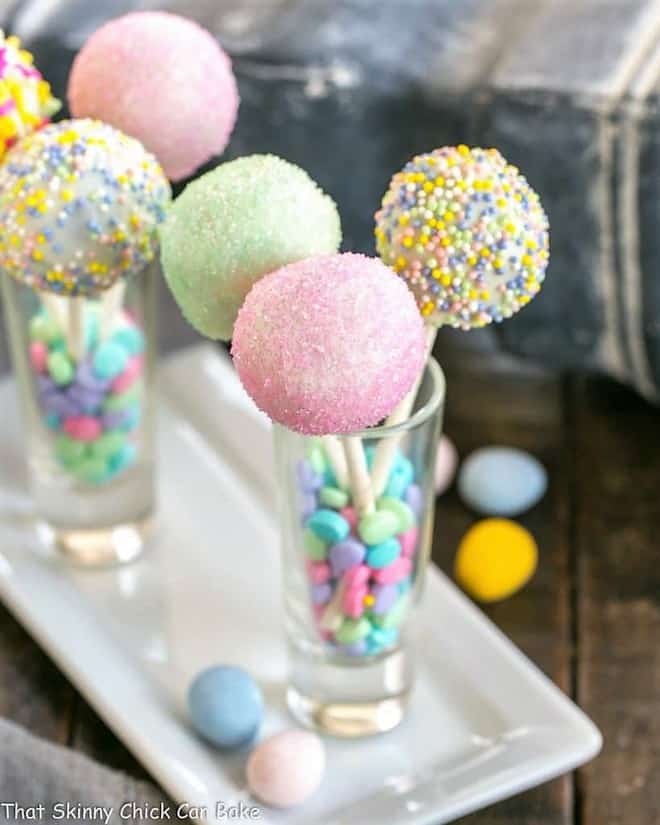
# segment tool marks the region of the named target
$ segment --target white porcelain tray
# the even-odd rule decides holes
[[[223,756],[201,743],[187,725],[182,698],[190,678],[203,667],[218,662],[237,662],[253,673],[265,691],[268,709],[264,735],[290,725],[284,706],[285,653],[280,631],[278,551],[273,505],[268,425],[247,400],[226,359],[210,347],[199,347],[170,358],[161,372],[162,411],[160,429],[160,525],[155,547],[145,559],[125,569],[103,572],[70,571],[54,560],[39,558],[29,525],[30,505],[24,492],[19,419],[11,382],[0,385],[3,426],[0,431],[0,597],[73,682],[101,716],[174,799],[214,809],[218,800],[230,804],[248,798],[242,782],[244,755]],[[261,822],[303,825],[438,825],[570,770],[597,754],[602,740],[592,723],[549,681],[439,572],[432,570],[423,611],[424,661],[408,720],[394,732],[360,743],[327,741],[329,764],[321,791],[303,807],[284,813],[265,810]]]

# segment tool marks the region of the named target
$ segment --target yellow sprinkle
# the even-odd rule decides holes
[[[527,248],[531,250],[535,250],[538,248],[536,242],[532,240],[528,240],[526,243]]]
[[[46,237],[42,234],[38,234],[36,238],[37,243],[42,244],[46,243]]]
[[[364,597],[363,602],[365,606],[370,607],[374,605],[376,600],[374,596],[372,594],[368,594]]]
[[[478,290],[472,289],[469,292],[469,298],[473,300],[476,300],[479,296]]]
[[[507,204],[507,203],[506,199],[502,198],[500,198],[496,200],[496,205],[501,208],[505,208]]]
[[[399,256],[396,260],[396,266],[401,268],[401,269],[405,268],[406,264],[406,260],[404,256]]]
[[[468,257],[467,262],[469,265],[473,266],[477,263],[477,259],[474,255],[470,255],[472,256]]]
[[[435,186],[439,187],[443,187],[445,184],[445,178],[441,176],[437,176],[435,180]]]
[[[490,292],[487,290],[483,290],[480,295],[481,299],[486,301],[490,299]]]
[[[63,189],[60,193],[61,200],[65,202],[69,202],[73,199],[74,195],[72,191],[68,189]]]
[[[421,313],[423,316],[427,316],[431,314],[434,310],[434,306],[433,302],[427,301],[429,302],[424,303],[421,309]]]
[[[480,254],[482,258],[486,258],[490,257],[491,253],[489,249],[485,247],[481,249]]]
[[[433,269],[431,273],[433,278],[437,280],[438,280],[442,277],[442,273],[440,269],[436,268],[437,269]]]
[[[507,222],[504,227],[507,232],[512,234],[515,233],[516,229],[515,224],[511,223],[513,222]]]
[[[503,268],[503,262],[501,258],[495,258],[493,262],[493,264],[496,269],[500,269]]]
[[[443,237],[440,242],[443,247],[447,247],[451,245],[451,240],[447,237]]]
[[[44,253],[39,249],[35,249],[32,253],[32,258],[37,261],[40,261],[44,259]]]
[[[451,275],[447,274],[443,274],[441,279],[441,283],[446,287],[450,286],[452,281]]]
[[[521,260],[522,260],[523,265],[527,267],[532,265],[533,264],[533,260],[532,256],[531,256],[527,254],[523,255]]]
[[[430,181],[426,181],[428,182],[424,183],[423,188],[426,193],[430,193],[434,190],[434,186]]]
[[[436,223],[436,228],[440,230],[442,230],[446,228],[446,226],[445,222],[441,220],[437,220]]]
[[[428,226],[431,228],[435,228],[437,226],[437,222],[435,218],[431,218],[428,222]]]
[[[460,144],[457,148],[458,153],[462,155],[463,156],[468,156],[470,153],[469,147],[464,144]]]
[[[409,220],[409,215],[407,214],[402,214],[398,217],[398,221],[399,225],[404,226],[408,224]]]
[[[451,210],[447,210],[443,215],[444,220],[448,222],[450,222],[454,220],[454,214]]]
[[[404,247],[409,248],[413,246],[413,239],[408,236],[403,239],[402,244]]]

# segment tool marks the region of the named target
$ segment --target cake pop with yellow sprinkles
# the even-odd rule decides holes
[[[516,167],[508,163],[497,149],[445,147],[415,157],[393,177],[376,216],[376,246],[381,259],[407,281],[426,323],[432,326],[449,326],[469,330],[509,318],[527,304],[541,289],[549,257],[548,221],[539,197]]]
[[[47,122],[50,117],[60,109],[60,103],[51,93],[50,86],[35,67],[31,53],[20,46],[20,40],[15,36],[5,37],[4,31],[0,30],[0,160],[13,144]]]
[[[139,273],[155,256],[158,248],[156,227],[164,218],[171,196],[170,186],[158,162],[138,141],[102,122],[91,120],[69,120],[50,125],[24,138],[10,150],[0,168],[0,265],[13,277],[32,289],[70,296],[95,295],[109,288],[121,277]]]

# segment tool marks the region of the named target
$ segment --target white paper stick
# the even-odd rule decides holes
[[[378,498],[382,495],[386,486],[396,452],[404,434],[398,434],[381,440],[376,449],[371,474],[371,484],[374,498]],[[412,411],[426,367],[426,362],[432,351],[438,328],[429,326],[426,329],[426,357],[423,368],[409,393],[404,398],[386,420],[385,426],[395,426],[408,420]]]
[[[124,278],[120,278],[116,283],[104,292],[102,294],[100,302],[99,337],[100,342],[105,340],[112,334],[116,322],[117,316],[123,304],[126,288],[126,282]]]
[[[69,352],[76,362],[80,362],[84,356],[85,352],[85,339],[84,318],[85,298],[81,297],[73,297],[68,300],[69,315],[67,328],[65,334],[67,339]]]
[[[341,489],[346,490],[349,486],[349,481],[348,468],[345,454],[339,438],[333,435],[327,435],[322,437],[322,443],[338,484]]]
[[[368,467],[362,441],[359,437],[348,436],[343,439],[344,450],[347,462],[353,504],[360,517],[373,513],[375,509],[374,499]]]
[[[343,615],[342,604],[345,587],[345,582],[342,578],[337,585],[334,593],[330,601],[327,605],[320,619],[319,626],[324,630],[335,633],[340,628],[343,621]]]
[[[62,331],[65,332],[68,322],[68,314],[66,300],[56,294],[47,292],[40,292],[40,301],[46,312]]]

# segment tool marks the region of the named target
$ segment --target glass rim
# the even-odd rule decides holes
[[[431,395],[427,402],[405,421],[395,425],[383,424],[347,433],[340,433],[334,434],[339,438],[347,438],[351,437],[363,439],[383,438],[408,432],[426,422],[431,416],[435,414],[444,402],[446,394],[446,379],[443,371],[439,364],[433,356],[429,356],[424,368],[422,383],[427,373],[429,373],[433,382]]]

